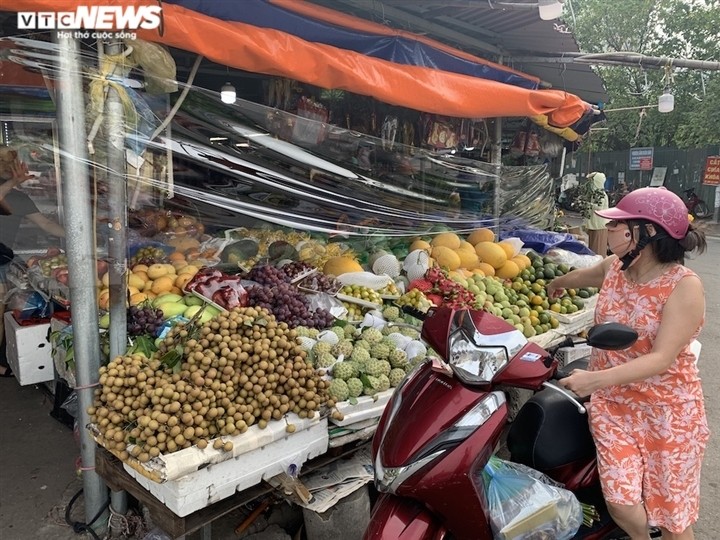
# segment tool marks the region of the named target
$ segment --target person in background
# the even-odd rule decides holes
[[[594,202],[591,211],[590,217],[586,218],[584,225],[588,235],[588,247],[595,253],[605,257],[607,254],[607,230],[605,226],[607,221],[595,212],[599,210],[607,209],[609,205],[608,197],[605,191],[605,183],[606,177],[603,173],[597,172],[588,173],[587,179],[591,184],[591,189],[598,193],[600,198],[599,202]]]
[[[613,254],[593,267],[575,270],[553,280],[548,286],[548,296],[553,297],[563,289],[589,286],[601,288],[595,311],[595,324],[618,322],[635,329],[640,337],[629,348],[617,351],[593,349],[588,370],[574,370],[559,383],[580,396],[592,396],[588,409],[590,427],[597,447],[598,467],[604,496],[613,519],[634,540],[649,540],[648,526],[658,526],[665,540],[690,540],[694,538],[692,526],[698,519],[701,466],[709,436],[703,393],[696,358],[690,347],[703,326],[705,314],[705,295],[700,277],[684,265],[685,253],[694,251],[701,254],[707,247],[704,234],[693,227],[682,198],[663,188],[640,188],[627,195],[613,208],[596,212],[607,220],[608,244]]]
[[[12,250],[23,219],[27,219],[49,234],[58,237],[65,237],[65,232],[63,227],[40,212],[30,197],[16,188],[28,179],[33,178],[23,163],[15,159],[8,174],[0,180],[4,181],[0,185],[0,243],[6,248],[8,256],[3,259],[4,263],[0,265],[0,315],[4,316],[7,295],[10,289],[6,279],[7,268],[12,258]],[[10,377],[12,373],[7,362],[4,328],[4,322],[0,326],[0,377]]]

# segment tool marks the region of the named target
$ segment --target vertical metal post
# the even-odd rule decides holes
[[[127,196],[124,115],[123,106],[116,89],[110,85],[105,102],[105,131],[107,139],[107,171],[109,214],[108,248],[109,276],[109,309],[110,315],[109,338],[110,357],[114,358],[125,354],[127,349],[126,308],[127,294],[127,264],[126,260],[127,248]],[[113,512],[120,514],[127,514],[127,497],[124,491],[111,491],[111,501]],[[112,39],[104,48],[106,54],[113,56],[121,54],[123,50],[122,41]]]
[[[90,523],[96,515],[101,514],[92,526],[93,530],[103,535],[107,525],[107,511],[102,516],[101,511],[107,501],[107,489],[101,478],[95,471],[96,444],[85,427],[89,421],[87,410],[93,403],[94,390],[99,378],[99,353],[98,312],[95,283],[97,278],[94,251],[95,243],[93,217],[91,211],[89,179],[85,141],[85,108],[77,40],[58,32],[54,37],[59,46],[59,76],[57,98],[62,170],[62,199],[65,217],[66,249],[68,258],[70,294],[79,414],[81,451],[86,522]]]

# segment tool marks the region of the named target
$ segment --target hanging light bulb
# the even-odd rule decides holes
[[[236,98],[236,92],[235,88],[231,83],[227,82],[221,87],[220,96],[222,102],[224,103],[231,104],[235,102]]]
[[[671,113],[674,109],[674,96],[668,87],[666,87],[663,93],[658,100],[658,111],[661,113]]]
[[[538,0],[538,5],[539,15],[542,20],[552,20],[556,19],[561,16],[562,12],[562,2],[558,0]]]

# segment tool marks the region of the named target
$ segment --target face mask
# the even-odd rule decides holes
[[[626,255],[630,251],[633,240],[631,232],[627,224],[621,223],[613,227],[608,227],[608,247],[612,253],[619,257]]]

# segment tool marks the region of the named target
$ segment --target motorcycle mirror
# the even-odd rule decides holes
[[[593,326],[588,332],[587,337],[587,344],[598,349],[609,350],[620,350],[625,349],[632,345],[638,338],[637,332],[628,326],[614,322],[609,322]]]

